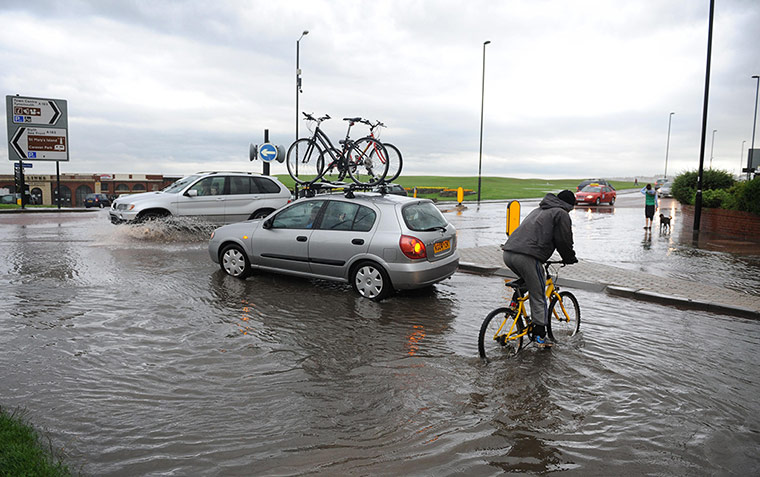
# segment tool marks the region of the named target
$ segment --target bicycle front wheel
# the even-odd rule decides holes
[[[391,144],[387,143],[382,143],[387,152],[388,171],[385,178],[385,182],[393,182],[401,173],[403,162],[401,154],[398,148]]]
[[[301,138],[294,142],[288,150],[286,160],[287,170],[294,181],[300,184],[310,184],[314,182],[321,176],[322,168],[320,157],[322,152],[318,144],[310,138]]]
[[[580,307],[576,298],[571,292],[563,291],[554,295],[550,303],[547,323],[549,324],[549,332],[551,337],[558,341],[572,337],[579,331],[581,320]]]
[[[524,319],[520,316],[516,316],[516,310],[508,307],[504,307],[491,311],[484,320],[479,333],[478,346],[480,357],[487,360],[496,358],[500,356],[508,357],[513,356],[519,352],[522,347],[523,341],[523,334],[525,327]]]
[[[387,152],[381,143],[373,138],[365,137],[354,142],[347,152],[346,162],[349,175],[355,183],[362,185],[371,186],[379,184],[386,176],[388,169]]]

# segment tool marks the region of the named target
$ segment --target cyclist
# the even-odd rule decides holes
[[[520,278],[524,280],[529,293],[534,336],[540,348],[550,347],[554,344],[546,333],[547,317],[547,306],[545,292],[546,277],[543,265],[557,249],[565,265],[578,262],[573,246],[572,224],[569,213],[575,206],[575,196],[570,190],[564,190],[557,194],[547,193],[540,203],[539,207],[531,212],[502,246],[504,263]]]

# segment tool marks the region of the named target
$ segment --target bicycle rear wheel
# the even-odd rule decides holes
[[[480,357],[487,360],[496,358],[500,356],[508,357],[513,356],[519,352],[522,347],[523,341],[523,336],[519,336],[525,328],[526,325],[522,316],[516,316],[516,310],[508,307],[503,307],[494,310],[487,315],[483,322],[479,333],[478,346]]]
[[[346,159],[348,172],[353,181],[360,185],[373,186],[379,184],[385,177],[388,171],[387,152],[381,143],[373,138],[365,137],[354,142],[348,150]]]
[[[580,307],[576,298],[571,292],[565,291],[561,291],[559,296],[555,295],[550,302],[548,318],[547,322],[549,326],[548,331],[551,337],[558,341],[572,337],[579,331],[581,320]]]
[[[342,166],[341,152],[334,148],[329,148],[322,152],[321,157],[321,161],[323,169],[321,179],[328,182],[334,183],[343,181],[346,174],[346,168]]]
[[[310,184],[314,182],[321,176],[322,168],[320,157],[322,152],[318,144],[310,138],[301,138],[294,142],[288,150],[286,158],[286,163],[289,174],[298,184]]]
[[[397,178],[398,178],[401,172],[403,163],[402,156],[398,148],[392,144],[387,143],[383,143],[388,155],[387,161],[388,163],[388,171],[385,178],[385,182],[393,182]]]

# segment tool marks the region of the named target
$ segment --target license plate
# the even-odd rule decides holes
[[[446,240],[439,242],[435,243],[433,248],[435,254],[438,254],[445,251],[450,250],[451,246],[450,240]]]

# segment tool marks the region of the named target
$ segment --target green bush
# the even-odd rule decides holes
[[[736,209],[736,198],[728,189],[716,189],[714,190],[707,190],[703,191],[702,206],[708,208]]]
[[[694,205],[694,198],[696,193],[698,178],[698,171],[688,171],[678,175],[674,180],[672,186],[672,193],[674,198],[680,202],[685,204]],[[736,182],[730,173],[727,171],[716,169],[703,170],[703,182],[702,186],[703,194],[703,205],[705,198],[705,191],[720,190],[725,190],[731,188]]]
[[[735,207],[736,209],[760,215],[760,176],[759,176],[750,181],[737,184],[735,192]]]

